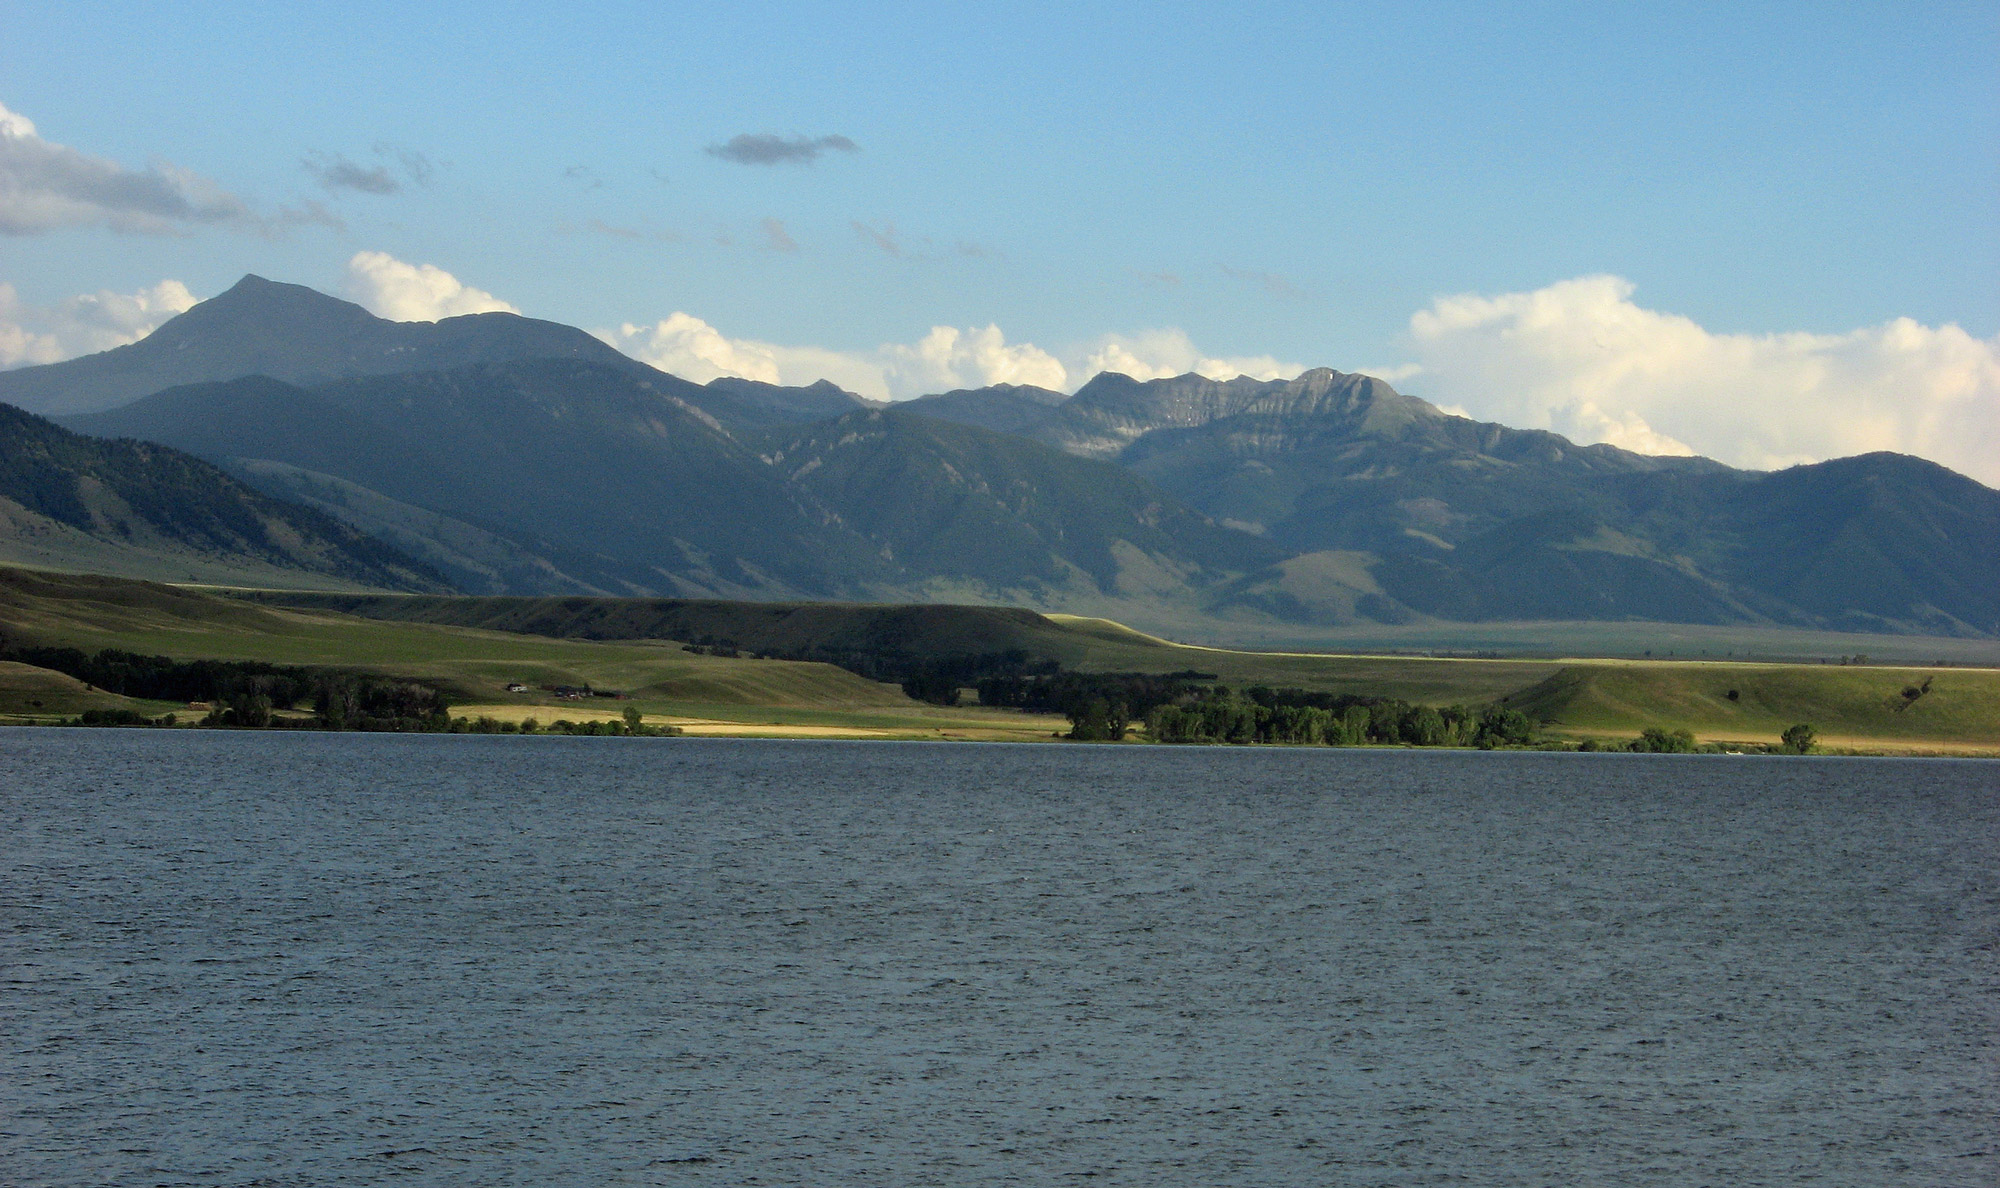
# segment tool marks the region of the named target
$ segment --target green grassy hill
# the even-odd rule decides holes
[[[1507,702],[1560,733],[1572,735],[1631,735],[1646,727],[1686,728],[1706,739],[1769,742],[1792,723],[1811,723],[1830,745],[1929,741],[2000,745],[2000,672],[1826,665],[1642,664],[1603,663],[1568,666]],[[1913,700],[1902,691],[1921,687],[1928,680],[1930,689]]]
[[[89,710],[127,710],[153,717],[180,708],[174,705],[140,701],[89,687],[74,677],[25,664],[0,660],[0,715],[17,714],[26,717],[71,717]]]

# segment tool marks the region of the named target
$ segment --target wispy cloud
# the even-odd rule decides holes
[[[670,229],[614,223],[597,217],[591,217],[580,223],[560,222],[553,225],[556,233],[564,235],[596,235],[627,242],[649,242],[672,243],[683,242],[686,237],[681,233]]]
[[[858,220],[853,220],[851,226],[859,238],[872,244],[885,253],[893,257],[903,257],[904,251],[893,223],[884,223],[880,229]]]
[[[12,285],[0,281],[0,369],[56,362],[81,355],[103,351],[142,339],[171,317],[192,307],[197,301],[184,284],[176,280],[164,280],[154,286],[129,294],[104,291],[71,297],[51,306],[37,306],[21,301]]]
[[[591,168],[581,164],[575,164],[566,168],[563,173],[563,177],[586,190],[602,189],[604,182]]]
[[[479,289],[464,284],[450,273],[430,264],[412,265],[380,251],[363,251],[349,259],[345,289],[349,296],[379,316],[398,321],[435,321],[447,317],[486,312],[520,313],[515,306]]]
[[[845,135],[828,135],[816,137],[796,136],[786,137],[768,133],[758,134],[742,133],[723,143],[709,146],[705,151],[710,155],[739,164],[753,165],[810,164],[827,152],[857,153],[861,148]]]
[[[1220,266],[1222,273],[1231,278],[1254,284],[1271,296],[1286,299],[1298,299],[1306,296],[1305,291],[1290,279],[1278,273],[1263,271],[1241,269],[1225,264]]]
[[[302,169],[329,191],[349,190],[372,195],[384,196],[402,193],[406,183],[422,186],[427,185],[434,171],[434,166],[428,157],[421,153],[379,142],[372,148],[379,161],[371,165],[358,163],[341,154],[312,153],[300,162]]]
[[[1622,277],[1580,277],[1529,292],[1441,297],[1411,318],[1410,331],[1419,366],[1411,385],[1433,400],[1457,405],[1478,417],[1656,453],[1697,452],[1742,466],[1771,467],[1877,450],[1907,452],[1934,460],[1991,484],[2000,484],[2000,338],[1978,339],[1954,324],[1931,328],[1906,318],[1843,333],[1728,334],[1712,332],[1687,317],[1647,309],[1630,300],[1635,287]]]
[[[776,218],[772,217],[761,220],[760,227],[765,237],[765,246],[772,250],[790,253],[799,252],[799,245],[789,233],[783,222]]]
[[[397,161],[410,181],[419,186],[428,186],[437,166],[427,154],[385,142],[377,142],[372,149],[379,156]]]
[[[329,190],[348,189],[375,195],[391,195],[401,191],[402,183],[384,164],[366,168],[342,156],[308,158],[301,162],[301,167],[324,187]]]
[[[121,233],[174,234],[202,224],[268,232],[274,223],[255,215],[246,203],[213,181],[164,161],[154,161],[141,171],[41,138],[31,121],[0,104],[0,235],[36,235],[68,227],[102,226]],[[304,216],[295,221],[323,221]]]

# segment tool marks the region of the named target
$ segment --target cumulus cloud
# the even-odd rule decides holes
[[[1061,390],[1068,381],[1067,369],[1053,356],[1030,343],[1008,344],[996,324],[984,328],[963,330],[947,326],[934,327],[916,344],[884,346],[879,353],[884,362],[884,380],[893,398],[904,398],[948,390],[1002,384],[1022,384]]]
[[[1292,379],[1307,369],[1302,365],[1283,362],[1269,356],[1210,357],[1199,351],[1186,333],[1177,329],[1159,329],[1128,335],[1103,335],[1077,352],[1074,369],[1083,379],[1101,372],[1116,372],[1142,381],[1195,373],[1211,379],[1222,380],[1245,376],[1258,380]]]
[[[1133,336],[1107,335],[1063,358],[1029,342],[1009,342],[999,326],[969,327],[935,326],[915,342],[886,344],[867,351],[841,351],[732,338],[698,317],[680,311],[652,324],[625,323],[616,329],[596,332],[602,339],[635,358],[697,383],[728,375],[784,385],[805,385],[824,379],[870,399],[899,400],[961,388],[1018,383],[1069,392],[1101,371],[1117,371],[1146,381],[1194,372],[1212,378],[1290,379],[1305,369],[1270,357],[1222,358],[1202,354],[1180,330],[1152,331]]]
[[[21,301],[13,285],[0,282],[0,369],[56,362],[138,341],[171,317],[192,307],[197,301],[182,282],[165,279],[156,285],[129,294],[104,291],[71,297],[53,306],[37,306]]]
[[[166,234],[199,225],[221,225],[266,231],[271,223],[254,215],[244,202],[210,180],[161,160],[138,171],[42,138],[31,121],[0,104],[0,234],[33,235],[68,227],[101,226],[120,232]],[[311,207],[279,222],[315,222]]]
[[[379,316],[396,321],[432,321],[460,315],[488,312],[520,313],[516,307],[484,291],[463,284],[451,274],[430,264],[412,265],[381,252],[361,251],[349,260],[344,288],[350,297]]]
[[[915,343],[889,343],[870,351],[845,352],[730,338],[698,317],[678,312],[651,325],[623,324],[614,331],[599,331],[599,336],[618,349],[658,368],[699,383],[730,375],[774,384],[805,385],[824,379],[868,398],[898,400],[951,389],[1012,383],[1063,389],[1068,372],[1055,357],[1029,343],[1010,344],[997,326],[978,328],[934,327]]]
[[[725,143],[708,146],[707,154],[736,163],[749,165],[810,164],[829,151],[855,153],[861,151],[856,143],[844,135],[828,135],[817,137],[794,136],[784,137],[773,134],[745,134],[737,134]]]
[[[1533,292],[1442,297],[1410,320],[1424,394],[1456,404],[1481,417],[1649,452],[1698,452],[1740,466],[1768,468],[1882,449],[1924,456],[1991,484],[2000,483],[2000,338],[1978,339],[1954,324],[1930,328],[1907,318],[1843,333],[1719,334],[1686,317],[1646,309],[1632,301],[1633,284],[1615,276],[1591,276],[1561,282]]]
[[[890,395],[880,362],[865,352],[840,352],[811,347],[791,347],[756,340],[729,338],[700,318],[679,311],[650,325],[625,323],[614,330],[597,332],[599,337],[630,356],[697,384],[723,377],[739,377],[768,383],[803,386],[825,379],[861,395],[884,400]]]

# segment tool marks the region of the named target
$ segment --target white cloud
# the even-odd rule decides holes
[[[2000,338],[1978,339],[1954,324],[1930,328],[1907,318],[1844,333],[1716,334],[1685,317],[1645,309],[1631,301],[1632,283],[1611,275],[1567,280],[1536,291],[1489,297],[1471,294],[1441,298],[1411,319],[1423,394],[1506,424],[1552,429],[1586,442],[1604,441],[1649,452],[1699,452],[1737,465],[1766,468],[1878,450],[1892,450],[1927,457],[1993,485],[2000,482]]]
[[[702,383],[725,375],[787,385],[804,385],[824,379],[870,399],[899,400],[961,388],[1017,383],[1070,392],[1101,371],[1117,371],[1145,381],[1195,372],[1210,378],[1290,379],[1306,369],[1268,357],[1213,357],[1198,351],[1183,331],[1168,329],[1133,335],[1107,335],[1061,358],[1031,343],[1010,343],[997,325],[969,328],[935,326],[914,343],[890,343],[868,351],[840,351],[731,338],[698,317],[680,312],[650,325],[627,323],[597,336],[627,354],[683,378]]]
[[[1024,384],[1060,390],[1067,384],[1067,370],[1051,355],[1030,343],[1008,344],[996,324],[984,328],[963,330],[943,326],[935,327],[914,345],[887,345],[878,352],[885,364],[885,381],[893,397],[900,399],[960,388],[975,388],[998,384]]]
[[[1132,335],[1105,335],[1085,347],[1072,367],[1082,380],[1106,371],[1117,372],[1142,381],[1195,373],[1210,379],[1222,380],[1245,376],[1261,380],[1292,379],[1307,369],[1301,365],[1282,362],[1270,356],[1240,357],[1212,357],[1199,352],[1186,333],[1177,329],[1160,329]]]
[[[31,120],[0,105],[0,235],[35,235],[67,227],[103,226],[116,231],[155,234],[172,233],[191,225],[218,224],[268,230],[270,223],[253,215],[245,203],[210,180],[161,160],[140,171],[41,138]],[[282,212],[278,223],[324,221],[324,211]]]
[[[344,290],[355,300],[379,316],[395,321],[432,321],[460,315],[488,312],[520,313],[516,307],[484,291],[463,284],[451,274],[430,264],[412,265],[381,252],[362,251],[349,260]]]
[[[13,286],[0,281],[0,369],[56,362],[121,346],[143,338],[168,319],[193,306],[197,301],[181,281],[168,280],[128,295],[106,290],[72,297],[45,308],[22,302]]]
[[[599,336],[618,349],[663,370],[700,384],[727,375],[777,384],[804,385],[826,379],[849,391],[874,399],[904,399],[955,388],[1011,383],[1063,388],[1067,377],[1061,362],[1031,344],[1008,344],[997,326],[966,330],[937,326],[915,344],[887,344],[872,351],[846,352],[729,338],[705,321],[681,311],[650,325],[624,324],[614,331],[599,331]]]

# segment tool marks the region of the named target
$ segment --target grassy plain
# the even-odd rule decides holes
[[[507,719],[612,718],[633,704],[653,723],[680,725],[691,734],[887,738],[1047,739],[1068,725],[1060,718],[969,706],[944,708],[911,701],[899,689],[828,664],[706,655],[642,633],[660,621],[644,600],[366,599],[369,618],[332,609],[312,595],[266,595],[308,605],[285,605],[131,581],[0,569],[0,630],[9,640],[171,655],[350,668],[425,679],[449,689],[458,713]],[[1769,743],[1794,722],[1811,723],[1828,746],[1881,751],[2000,754],[2000,670],[1596,658],[1492,659],[1244,651],[1176,644],[1103,620],[990,608],[713,604],[677,628],[729,633],[751,647],[791,648],[815,638],[934,654],[1018,648],[1082,672],[1201,672],[1236,688],[1259,684],[1392,697],[1429,704],[1503,704],[1523,710],[1557,738],[1630,738],[1649,726],[1690,729],[1707,742]],[[127,702],[42,670],[0,665],[0,720],[72,715],[86,708],[134,708],[156,714],[175,707]],[[630,701],[559,699],[546,687],[560,685],[624,691]],[[1928,679],[1931,689],[1913,701],[1902,694]],[[432,621],[453,614],[479,626]],[[614,638],[576,638],[565,630]]]

